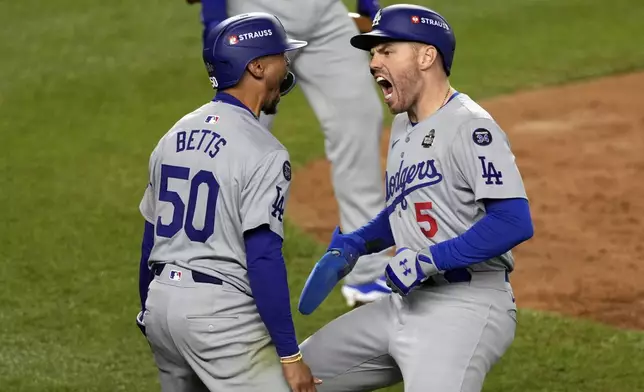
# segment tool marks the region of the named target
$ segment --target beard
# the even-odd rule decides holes
[[[391,113],[395,115],[406,112],[411,108],[415,101],[420,89],[419,82],[422,76],[418,70],[414,68],[410,68],[401,73],[400,76],[393,80],[393,87],[392,102],[388,105]]]
[[[268,101],[263,105],[262,110],[265,114],[270,115],[275,115],[277,112],[277,107],[280,100],[279,94],[278,97],[272,100]]]

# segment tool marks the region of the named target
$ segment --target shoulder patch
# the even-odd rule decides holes
[[[482,146],[486,146],[492,143],[492,135],[490,131],[484,128],[479,128],[473,131],[472,138],[475,144]]]
[[[289,181],[291,180],[291,166],[289,161],[285,161],[283,165],[283,174],[286,180]]]

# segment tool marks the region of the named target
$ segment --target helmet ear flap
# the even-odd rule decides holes
[[[280,86],[280,95],[283,96],[287,94],[295,87],[296,83],[296,78],[293,72],[289,71],[288,72],[285,78],[282,82]]]

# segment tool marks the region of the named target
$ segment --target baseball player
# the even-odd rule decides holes
[[[275,114],[278,101],[295,85],[295,77],[288,69],[286,52],[305,47],[307,42],[289,39],[276,16],[263,13],[250,13],[229,18],[208,31],[204,40],[203,57],[213,87],[219,89],[214,99],[180,119],[160,140],[149,158],[149,182],[139,209],[146,220],[140,269],[141,311],[136,320],[149,341],[159,372],[161,389],[168,392],[221,391],[315,391],[315,380],[300,354],[291,316],[287,276],[282,254],[283,218],[289,193],[291,170],[288,151],[258,120],[260,110]]]
[[[414,5],[400,4],[383,8],[374,19],[372,32],[352,37],[351,44],[356,48],[371,52],[371,73],[382,89],[385,102],[394,114],[386,170],[386,208],[367,224],[348,234],[334,233],[328,250],[311,274],[300,299],[300,311],[307,314],[313,311],[333,285],[327,283],[330,276],[342,277],[360,255],[395,245],[398,251],[385,268],[386,279],[395,294],[355,309],[328,324],[301,344],[301,350],[314,375],[325,380],[319,391],[369,391],[404,381],[405,391],[475,392],[481,390],[487,373],[513,342],[516,325],[516,308],[509,280],[514,264],[511,248],[533,237],[533,228],[526,193],[506,135],[490,115],[469,97],[450,88],[449,78],[455,49],[454,32],[444,17],[429,9]]]
[[[343,231],[352,231],[364,224],[384,207],[384,195],[379,150],[383,116],[376,89],[368,71],[368,55],[352,48],[349,43],[350,38],[358,32],[355,23],[349,18],[346,6],[339,0],[302,0],[295,2],[288,0],[186,0],[190,3],[201,2],[201,17],[204,29],[223,20],[226,16],[255,11],[264,11],[276,15],[283,23],[289,35],[308,42],[308,46],[290,56],[298,83],[317,117],[325,137],[325,150],[332,169],[332,182],[340,214],[340,225]],[[391,293],[385,282],[382,272],[389,257],[384,250],[381,254],[365,255],[345,279],[342,292],[349,306],[369,302]],[[377,0],[357,0],[357,12],[372,19],[379,8]],[[269,113],[262,113],[259,120],[270,129],[275,117]]]

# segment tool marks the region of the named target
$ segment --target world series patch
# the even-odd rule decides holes
[[[431,129],[428,133],[423,139],[422,144],[421,142],[422,147],[427,148],[431,147],[433,143],[435,136],[435,130],[433,129]]]
[[[286,180],[289,181],[291,180],[291,166],[289,162],[290,161],[285,161],[283,165],[283,174]]]
[[[490,131],[484,128],[479,128],[473,131],[472,137],[475,144],[482,146],[486,146],[492,143],[492,135]]]

